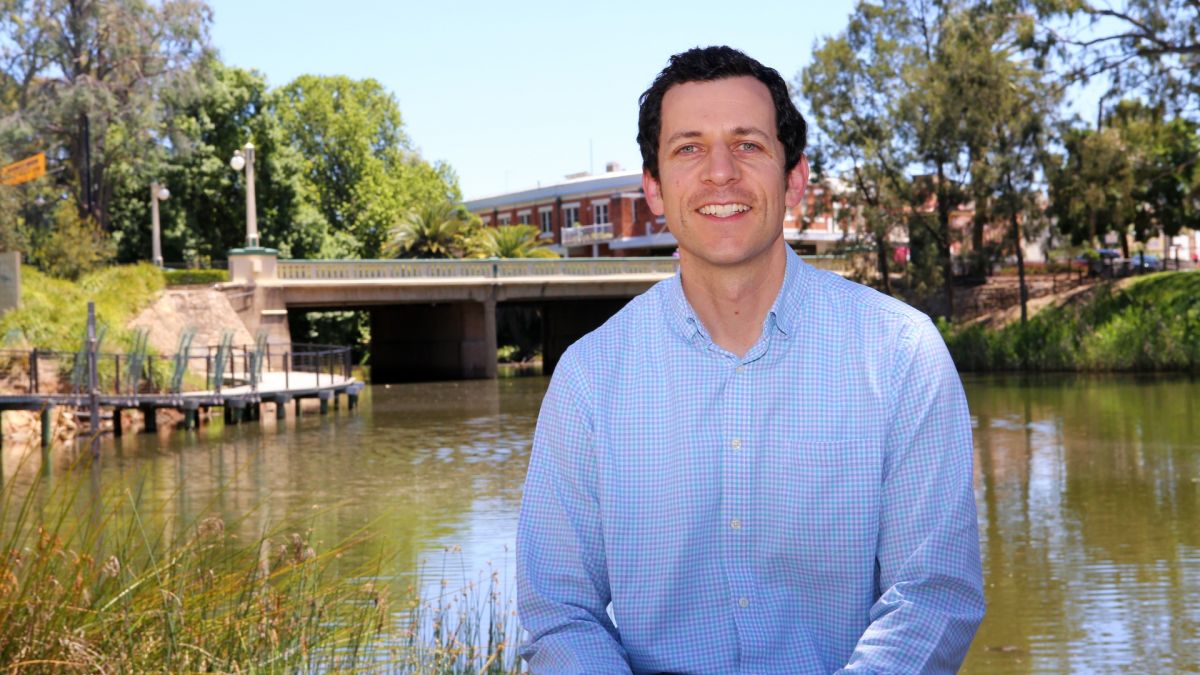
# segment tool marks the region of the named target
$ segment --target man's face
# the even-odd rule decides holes
[[[671,87],[662,99],[658,181],[645,171],[642,182],[649,206],[656,215],[666,215],[667,225],[679,243],[681,262],[702,261],[710,266],[731,267],[759,262],[781,240],[786,209],[800,204],[809,173],[804,159],[790,172],[785,172],[785,150],[778,138],[773,101],[766,86],[753,77],[737,77],[704,82],[691,82]]]

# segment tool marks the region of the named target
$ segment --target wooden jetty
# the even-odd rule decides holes
[[[86,411],[91,434],[101,433],[101,410],[111,411],[114,435],[123,433],[121,411],[135,408],[143,413],[145,431],[157,431],[156,411],[166,408],[183,413],[183,428],[196,428],[210,408],[222,408],[227,425],[260,418],[261,403],[274,403],[276,418],[285,418],[287,405],[293,403],[299,416],[303,399],[319,399],[321,415],[338,406],[339,397],[345,395],[349,409],[355,408],[363,385],[351,376],[350,347],[292,343],[281,349],[268,344],[261,334],[254,345],[233,346],[227,334],[219,345],[192,350],[189,336],[182,337],[178,353],[156,359],[146,350],[144,336],[137,339],[133,353],[111,353],[98,350],[104,331],[97,331],[90,305],[88,333],[79,352],[59,352],[37,349],[26,351],[0,350],[0,360],[10,381],[24,379],[16,392],[0,393],[0,412],[15,410],[40,412],[42,447],[51,444],[53,415],[60,406]],[[21,369],[27,373],[26,378],[13,377]]]

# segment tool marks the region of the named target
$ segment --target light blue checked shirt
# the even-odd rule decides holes
[[[789,253],[785,280],[756,344],[741,359],[715,345],[683,295],[679,276],[658,284],[567,351],[558,366],[540,412],[525,489],[517,541],[519,613],[530,637],[522,652],[535,673],[831,673],[950,673],[960,665],[984,612],[972,470],[972,434],[961,382],[936,329],[924,314],[872,290],[811,267]]]

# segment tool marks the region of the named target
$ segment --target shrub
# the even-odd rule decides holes
[[[200,285],[208,285],[228,282],[230,278],[228,270],[216,269],[187,269],[183,270],[164,270],[164,275],[167,286]]]
[[[1154,371],[1171,370],[1196,372],[1200,363],[1200,272],[1173,273],[1167,272],[1142,277],[1122,288],[1112,284],[1100,285],[1085,304],[1047,309],[1031,318],[1026,324],[1013,323],[998,330],[976,325],[957,327],[942,322],[939,327],[958,368],[965,371],[1026,369],[1054,371],[1075,370],[1123,371],[1128,370]]]

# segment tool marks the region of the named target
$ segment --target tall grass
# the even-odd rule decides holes
[[[521,635],[515,608],[503,585],[507,570],[491,567],[469,580],[462,573],[458,581],[451,583],[449,561],[461,554],[461,548],[456,546],[445,549],[439,581],[440,589],[423,597],[414,585],[408,587],[399,639],[393,642],[390,651],[390,663],[404,672],[458,674],[488,673],[497,675],[522,672],[517,648]]]
[[[1167,272],[1142,277],[1122,287],[1112,284],[1100,285],[1086,301],[1047,309],[1033,316],[1026,324],[1012,323],[998,330],[976,324],[966,327],[939,324],[952,356],[961,371],[1010,370],[1073,371],[1175,371],[1196,373],[1200,368],[1200,272]]]
[[[21,494],[12,480],[0,494],[0,620],[0,671],[21,673],[77,671],[111,672],[180,671],[317,671],[354,669],[369,657],[369,647],[386,624],[388,609],[385,595],[372,584],[356,581],[377,576],[378,570],[334,574],[334,565],[354,540],[318,552],[302,533],[276,529],[247,544],[236,541],[223,520],[212,514],[187,524],[153,516],[135,489],[111,490],[90,498],[81,493],[82,481],[48,484],[48,476],[39,474]]]
[[[521,634],[511,596],[506,591],[507,568],[489,568],[468,579],[458,547],[448,548],[441,564],[439,589],[430,592],[412,583],[394,607],[382,570],[386,554],[362,567],[349,565],[369,539],[361,533],[325,549],[304,531],[276,526],[247,542],[235,533],[247,531],[246,522],[228,522],[210,511],[187,522],[164,515],[136,484],[97,491],[88,487],[87,466],[79,465],[64,473],[26,471],[24,465],[0,490],[0,673],[115,672],[287,672],[518,673],[522,668],[516,649]]]

